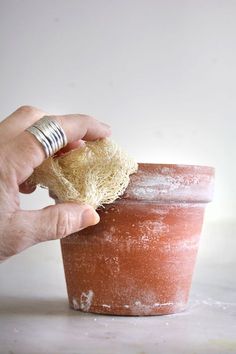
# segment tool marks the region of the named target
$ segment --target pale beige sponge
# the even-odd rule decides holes
[[[86,142],[84,146],[69,152],[59,157],[51,157],[47,159],[38,167],[34,171],[29,180],[34,183],[46,187],[55,194],[59,201],[76,201],[88,204],[96,208],[104,204],[108,204],[113,202],[123,194],[129,183],[131,174],[136,172],[138,168],[138,164],[111,139],[102,139],[91,142]]]

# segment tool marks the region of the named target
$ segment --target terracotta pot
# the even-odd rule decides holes
[[[61,242],[66,280],[70,306],[76,310],[103,314],[124,315],[151,315],[168,314],[182,311],[186,309],[199,242],[206,202],[211,201],[213,189],[214,169],[210,167],[195,166],[146,164],[141,163],[137,174],[132,175],[130,183],[123,197],[99,211],[101,219],[99,224],[65,238]]]

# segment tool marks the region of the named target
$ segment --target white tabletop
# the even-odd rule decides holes
[[[86,314],[69,309],[68,305],[59,244],[57,241],[39,245],[11,259],[0,266],[0,354],[37,354],[42,353],[53,354],[57,353],[76,354],[94,353],[99,354],[113,353],[146,354],[162,353],[200,354],[215,353],[219,354],[236,353],[236,280],[235,273],[236,261],[235,252],[236,248],[235,225],[229,223],[208,225],[204,231],[195,272],[188,310],[183,313],[165,316],[143,317],[123,317]]]

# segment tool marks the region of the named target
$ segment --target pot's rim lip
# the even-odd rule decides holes
[[[165,167],[176,168],[187,168],[208,169],[213,171],[213,172],[215,171],[215,167],[206,165],[201,165],[185,164],[181,164],[163,163],[156,163],[142,162],[138,162],[138,165],[141,166]]]

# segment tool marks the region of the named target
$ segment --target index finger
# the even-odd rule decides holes
[[[34,135],[27,131],[24,131],[7,144],[2,151],[3,156],[11,173],[15,172],[18,185],[22,183],[32,174],[34,169],[41,164],[46,157],[43,146],[41,144]],[[67,137],[68,143],[82,139],[85,140],[95,140],[107,137],[111,134],[110,127],[106,124],[99,121],[89,116],[77,114],[70,114],[72,115],[56,116],[50,116],[58,122],[63,129]]]
[[[22,106],[17,109],[17,110],[0,122],[0,141],[1,145],[2,145],[6,143],[10,140],[11,140],[26,129],[28,127],[35,122],[48,113],[42,110],[35,107],[29,106]]]

